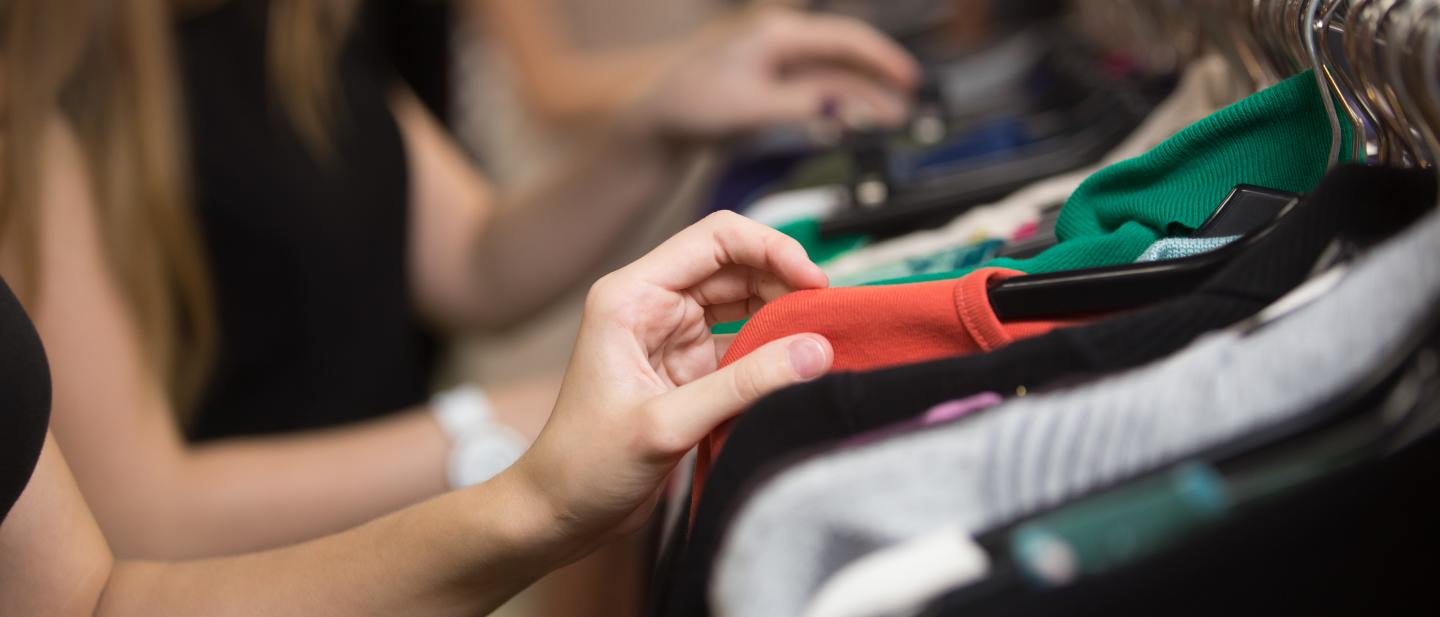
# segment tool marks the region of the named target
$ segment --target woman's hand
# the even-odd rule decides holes
[[[718,138],[780,123],[813,123],[835,119],[854,125],[900,123],[907,112],[909,96],[919,82],[919,69],[913,59],[892,40],[863,22],[841,16],[804,13],[768,5],[742,14],[737,20],[708,30],[683,59],[671,66],[642,101],[637,117],[656,124],[663,133],[687,137]]]
[[[539,495],[572,544],[589,546],[611,535],[635,530],[650,516],[665,479],[683,455],[716,426],[770,391],[820,376],[828,370],[834,356],[828,342],[818,335],[802,334],[772,342],[719,371],[715,370],[728,342],[711,335],[709,325],[747,317],[765,303],[793,290],[826,287],[827,279],[794,239],[728,211],[713,215],[684,230],[636,262],[599,280],[589,292],[578,340],[554,412],[533,448],[510,470]]]

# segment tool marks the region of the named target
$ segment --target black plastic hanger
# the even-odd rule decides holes
[[[821,237],[861,234],[890,236],[940,224],[978,205],[991,203],[1035,182],[1094,163],[1129,136],[1151,111],[1154,103],[1145,83],[1103,76],[1080,48],[1059,44],[1046,57],[1040,69],[1057,82],[1037,100],[1017,101],[1030,118],[1044,117],[1043,123],[1058,126],[1052,136],[987,160],[974,160],[925,171],[921,176],[901,180],[890,176],[891,143],[888,132],[859,132],[848,137],[845,144],[851,165],[847,206],[820,225]]]
[[[1234,189],[1201,230],[1223,229],[1227,231],[1239,231],[1245,225],[1263,223],[1262,227],[1223,247],[1203,254],[1180,259],[1023,276],[1005,280],[990,289],[990,304],[1001,321],[1066,318],[1132,309],[1188,293],[1216,273],[1233,258],[1258,242],[1274,228],[1274,221],[1299,202],[1299,196],[1254,186],[1240,185]]]

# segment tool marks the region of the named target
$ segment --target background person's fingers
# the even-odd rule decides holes
[[[677,449],[688,449],[721,423],[737,414],[766,394],[784,387],[816,378],[828,371],[833,361],[833,350],[827,340],[816,334],[798,334],[773,341],[757,349],[730,365],[657,397],[648,404],[657,424],[666,435],[678,440],[674,444]]]
[[[920,69],[913,57],[887,36],[862,22],[842,16],[812,14],[808,15],[772,19],[772,41],[774,57],[782,67],[788,64],[810,64],[816,62],[830,62],[842,64],[886,82],[897,88],[908,91],[917,87],[920,79]]]
[[[903,121],[911,109],[909,100],[896,94],[894,90],[863,76],[830,67],[815,67],[790,74],[778,89],[788,93],[785,98],[807,98],[824,101],[831,101],[835,109],[833,116],[851,128],[863,128],[875,124],[894,126]]]

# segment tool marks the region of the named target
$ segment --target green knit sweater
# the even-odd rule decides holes
[[[1131,263],[1150,245],[1165,236],[1197,228],[1208,219],[1237,184],[1249,184],[1298,193],[1310,191],[1326,172],[1331,135],[1330,125],[1312,72],[1306,71],[1226,107],[1186,128],[1143,155],[1107,166],[1086,179],[1065,203],[1056,225],[1057,244],[1031,259],[994,259],[982,265],[1040,273]],[[958,278],[975,268],[878,281],[871,284],[895,284]],[[1342,155],[1349,151],[1349,135],[1342,124]]]

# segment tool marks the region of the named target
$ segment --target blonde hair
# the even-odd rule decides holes
[[[333,154],[333,121],[344,107],[338,97],[335,68],[355,18],[357,0],[272,0],[270,4],[267,38],[267,64],[269,77],[275,87],[287,116],[313,156],[323,161]]]
[[[105,254],[142,339],[146,359],[167,386],[179,412],[189,410],[202,385],[214,345],[214,313],[206,264],[187,195],[185,162],[169,15],[159,0],[94,1],[90,0],[0,0],[3,59],[7,75],[3,106],[5,143],[3,195],[0,199],[0,235],[14,242],[27,295],[37,295],[37,245],[40,201],[38,168],[47,120],[58,110],[73,126],[87,162]]]
[[[359,0],[267,0],[268,17],[266,54],[267,76],[278,95],[278,103],[312,155],[323,162],[333,154],[334,119],[344,110],[337,89],[335,68],[356,17]],[[177,14],[194,14],[217,8],[230,0],[170,0]]]

